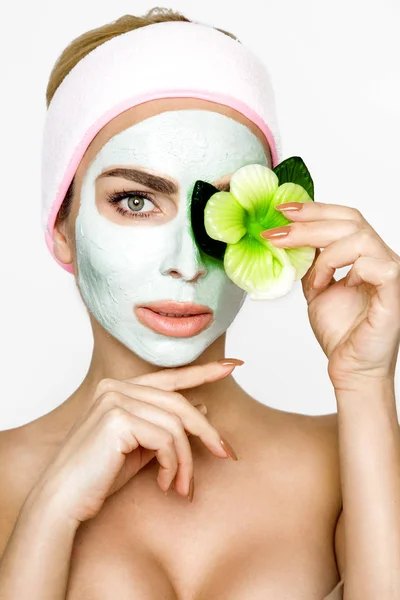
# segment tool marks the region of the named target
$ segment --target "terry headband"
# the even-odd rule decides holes
[[[273,88],[266,67],[255,54],[236,40],[207,25],[179,21],[152,24],[114,37],[91,51],[67,75],[55,93],[46,114],[42,143],[42,226],[45,231],[45,241],[54,259],[68,272],[73,273],[73,265],[61,263],[55,256],[53,250],[53,234],[56,217],[80,162],[92,140],[108,122],[131,107],[159,98],[184,97],[204,99],[228,106],[242,114],[259,127],[267,140],[271,151],[273,169],[282,159]]]

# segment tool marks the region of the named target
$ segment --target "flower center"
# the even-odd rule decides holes
[[[257,221],[249,217],[248,217],[246,225],[247,233],[258,241],[261,242],[260,233],[265,230],[265,226],[264,226]]]

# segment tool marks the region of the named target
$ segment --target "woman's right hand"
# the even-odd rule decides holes
[[[232,372],[237,364],[223,365],[218,361],[198,366],[171,368],[125,380],[103,379],[98,383],[91,407],[80,416],[64,440],[60,449],[39,479],[27,499],[28,505],[37,501],[55,503],[60,514],[71,519],[77,524],[94,517],[100,510],[106,498],[118,490],[141,470],[155,456],[160,464],[157,480],[160,489],[167,492],[175,477],[174,488],[181,495],[187,497],[193,472],[193,461],[190,444],[186,433],[196,435],[215,456],[224,458],[228,456],[221,443],[221,436],[204,415],[176,390],[187,389],[224,378]]]

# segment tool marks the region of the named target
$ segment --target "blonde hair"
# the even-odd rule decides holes
[[[145,26],[161,22],[176,21],[193,22],[182,14],[171,9],[159,7],[153,7],[144,16],[125,15],[116,20],[86,32],[73,40],[64,50],[58,58],[52,69],[46,91],[46,103],[48,107],[56,91],[70,71],[88,54],[97,47],[114,37]],[[73,178],[57,216],[55,227],[67,218],[71,211],[75,180]],[[240,42],[236,36],[222,29],[214,28],[221,32]]]

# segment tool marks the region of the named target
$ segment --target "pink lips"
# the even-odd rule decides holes
[[[162,301],[149,303],[144,306],[135,306],[135,312],[140,322],[154,331],[172,337],[190,337],[199,333],[208,327],[213,322],[213,312],[206,306],[190,303],[185,303],[169,301]]]

